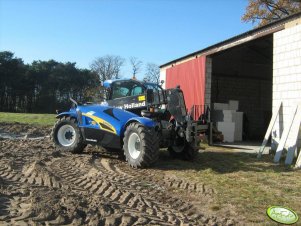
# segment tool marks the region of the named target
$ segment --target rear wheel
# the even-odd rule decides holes
[[[150,165],[155,162],[158,158],[159,152],[159,140],[157,136],[156,132],[151,129],[144,127],[141,123],[135,122],[130,124],[126,129],[123,140],[124,142],[123,148],[126,160],[129,164],[131,166],[135,168],[139,168],[146,167]]]
[[[62,117],[57,121],[52,130],[51,137],[51,138],[54,143],[57,150],[64,151],[68,151],[74,153],[82,153],[83,151],[86,146],[87,145],[83,143],[83,138],[81,133],[77,125],[76,120],[76,119],[68,117]]]
[[[184,139],[186,138],[179,138],[179,136],[169,148],[168,146],[168,150],[169,152],[171,157],[178,159],[186,160],[191,161],[195,160],[197,156],[198,151],[199,150],[194,148]]]

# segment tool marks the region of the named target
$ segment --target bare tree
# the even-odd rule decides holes
[[[152,82],[158,84],[160,83],[160,71],[159,66],[153,63],[148,63],[146,67],[146,74],[144,78],[145,82],[146,81]]]
[[[139,60],[135,57],[130,57],[130,63],[132,67],[133,77],[134,78],[136,78],[137,73],[140,72],[142,64],[142,61]]]
[[[109,79],[117,79],[121,77],[120,74],[121,67],[123,66],[125,61],[122,57],[118,56],[110,55],[104,55],[106,56],[99,57],[94,60],[90,66],[91,70],[98,74],[99,77],[102,82]]]
[[[245,13],[242,17],[242,21],[247,22],[257,23],[258,21],[258,26],[262,26],[290,15],[301,11],[301,1],[299,0],[249,0],[249,3],[246,9]]]

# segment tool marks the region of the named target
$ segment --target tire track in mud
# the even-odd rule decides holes
[[[151,169],[139,170],[130,168],[127,164],[116,159],[104,158],[94,154],[73,155],[68,153],[55,152],[49,140],[45,138],[44,140],[27,140],[21,141],[0,140],[0,224],[49,225],[78,225],[82,224],[89,225],[206,225],[211,224],[226,225],[214,217],[205,215],[195,209],[194,206],[168,193],[168,188],[176,188],[185,191],[203,195],[209,195],[215,193],[205,186],[173,178],[165,177],[160,181],[156,175],[156,171]]]
[[[211,188],[204,184],[191,182],[181,179],[164,175],[160,180],[155,178],[157,178],[157,173],[153,173],[151,169],[143,169],[139,171],[136,171],[131,168],[127,167],[126,164],[120,163],[116,163],[113,170],[114,172],[128,176],[134,178],[143,176],[142,177],[142,179],[145,180],[151,181],[155,183],[159,184],[163,187],[180,189],[181,190],[188,192],[193,192],[197,194],[210,196],[216,194],[215,190]]]
[[[13,181],[13,182],[26,183],[33,185],[45,186],[55,188],[61,188],[62,186],[59,180],[43,162],[44,161],[37,160],[27,165],[22,158],[14,161],[6,161],[8,162],[1,161],[0,172],[0,177],[6,179]]]
[[[202,210],[208,208],[205,206],[200,209],[195,207],[194,205],[188,204],[189,202],[176,198],[178,194],[173,192],[174,189],[181,193],[185,192],[188,198],[193,192],[193,197],[197,197],[202,201],[197,204],[203,203],[202,206],[206,203],[213,199],[213,197],[216,193],[215,190],[206,185],[199,183],[190,182],[174,177],[167,176],[163,174],[158,175],[158,171],[151,169],[146,169],[136,170],[127,166],[126,163],[115,160],[111,160],[107,161],[101,161],[106,169],[111,172],[111,174],[115,177],[117,176],[113,174],[118,174],[131,180],[138,178],[140,182],[144,181],[151,185],[153,185],[158,188],[158,190],[150,191],[149,194],[162,200],[166,203],[169,203],[171,207],[185,213],[187,217],[191,220],[198,222],[197,225],[232,225],[233,220],[228,218],[223,218],[219,219],[213,214],[203,214]],[[170,190],[172,194],[169,195]]]
[[[14,140],[2,140],[0,143],[0,183],[1,181],[0,199],[3,200],[2,205],[0,205],[0,225],[36,225],[37,222],[42,222],[49,221],[49,224],[59,225],[63,225],[72,223],[72,220],[65,219],[65,216],[55,216],[51,208],[44,208],[48,205],[41,206],[35,205],[38,203],[43,202],[43,196],[56,190],[53,189],[62,189],[62,185],[58,182],[58,178],[49,170],[42,159],[45,158],[51,158],[51,152],[47,151],[49,150],[47,140],[43,141],[31,141],[25,140],[20,144]],[[47,147],[46,154],[43,147]],[[34,159],[38,159],[40,160],[31,161]],[[46,202],[51,202],[51,200],[47,200]]]
[[[11,167],[10,162],[6,162],[2,160],[0,163],[0,171],[1,187],[0,200],[4,200],[4,202],[0,202],[0,223],[7,224],[7,225],[12,224],[16,224],[16,222],[23,224],[27,223],[23,220],[31,215],[30,210],[29,212],[30,205],[28,193],[22,189],[22,184],[20,180],[21,176],[16,170]],[[18,162],[15,166],[19,166]]]
[[[98,168],[103,167],[112,178],[120,178],[116,180],[123,183],[124,187],[132,182],[136,185],[135,189],[137,190],[137,185],[147,185],[148,189],[145,194],[147,196],[156,197],[155,199],[160,201],[160,203],[164,203],[169,205],[172,209],[182,213],[187,217],[189,221],[196,225],[232,225],[232,220],[227,218],[219,219],[213,215],[205,215],[192,205],[182,200],[175,197],[175,195],[168,195],[170,186],[174,188],[179,188],[183,191],[190,193],[194,190],[194,196],[201,196],[202,200],[206,200],[209,195],[209,200],[215,194],[214,190],[202,184],[188,182],[180,179],[163,176],[162,175],[163,179],[155,176],[154,170],[150,169],[135,170],[127,166],[127,164],[119,161],[115,159],[96,159],[94,162],[94,166]],[[170,181],[175,183],[170,184]]]
[[[35,183],[36,181],[27,176],[22,173],[22,166],[24,162],[17,160],[13,162],[5,159],[1,159],[0,164],[0,173],[1,185],[0,200],[4,200],[0,206],[0,223],[6,225],[27,225],[33,223],[32,219],[39,217],[34,212],[32,208],[32,199],[34,198],[32,189],[29,187],[40,183]],[[42,211],[38,214],[42,214],[47,215]]]
[[[106,160],[102,159],[97,165],[102,165],[112,176],[112,178],[117,178],[121,176],[122,180],[120,181],[138,181],[134,184],[144,184],[148,185],[152,189],[147,191],[147,194],[158,199],[163,201],[160,202],[168,203],[171,208],[185,214],[188,219],[193,222],[198,222],[198,225],[205,224],[205,225],[211,220],[216,218],[211,216],[206,216],[199,211],[192,205],[184,201],[173,196],[168,194],[170,187],[180,188],[185,191],[190,193],[192,189],[196,195],[200,195],[205,196],[210,195],[210,196],[214,193],[212,189],[208,188],[203,185],[200,185],[196,183],[190,183],[183,180],[177,179],[172,179],[174,184],[170,183],[170,178],[163,175],[159,180],[155,173],[152,173],[152,169],[146,169],[136,170],[127,166],[127,164],[116,160]],[[178,184],[181,186],[174,186]]]
[[[44,225],[45,221],[48,225],[79,225],[83,223],[83,220],[76,210],[74,210],[70,217],[65,215],[67,214],[57,213],[52,209],[59,210],[62,208],[68,209],[68,205],[64,206],[64,203],[60,203],[60,197],[65,197],[67,192],[72,194],[75,191],[68,190],[68,186],[63,186],[52,173],[49,173],[47,169],[43,168],[44,164],[39,161],[35,161],[22,167],[12,167],[9,161],[7,164],[2,158],[0,170],[0,178],[3,185],[10,185],[5,189],[0,189],[3,191],[7,191],[8,194],[0,194],[0,200],[3,200],[3,204],[0,207],[0,224],[9,225],[35,225],[40,222]],[[75,199],[79,200],[83,197],[79,196]],[[56,199],[52,199],[52,197],[59,197]],[[19,166],[20,164],[14,165]],[[46,199],[43,198],[45,195]]]
[[[110,202],[112,202],[120,206],[124,211],[124,212],[138,219],[141,225],[143,222],[147,224],[176,225],[186,223],[197,223],[192,220],[190,220],[183,214],[170,206],[158,201],[148,193],[149,189],[143,189],[143,185],[141,182],[121,177],[108,169],[107,161],[103,160],[99,162],[94,160],[80,159],[76,158],[74,161],[62,163],[60,160],[53,163],[53,167],[61,177],[65,179],[67,183],[71,182],[76,188],[80,187],[99,197],[104,197]]]
[[[5,195],[1,195],[0,193],[0,222],[1,220],[5,220],[5,218],[9,215],[10,211],[9,212],[9,207],[11,203],[11,199],[7,196]]]

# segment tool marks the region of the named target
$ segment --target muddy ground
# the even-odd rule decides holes
[[[129,167],[118,153],[109,153],[99,148],[88,146],[83,154],[62,153],[55,150],[49,138],[50,127],[40,128],[19,124],[1,124],[0,126],[0,133],[5,134],[4,138],[0,138],[0,225],[229,225],[244,224],[244,219],[239,217],[234,207],[228,206],[217,211],[208,208],[215,199],[216,191],[205,184],[200,184],[178,178],[165,172],[166,166],[169,160],[162,157],[152,169],[133,169]]]

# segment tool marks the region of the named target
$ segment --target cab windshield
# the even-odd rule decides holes
[[[133,81],[117,81],[112,84],[112,88],[111,97],[110,99],[114,99],[131,96],[135,96],[140,95],[145,93],[145,87],[142,85]]]

